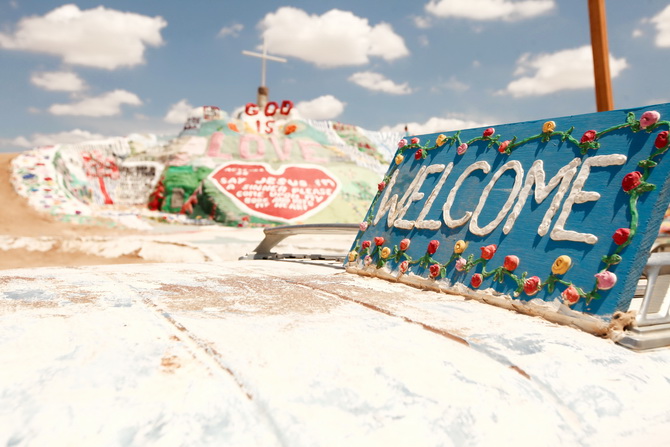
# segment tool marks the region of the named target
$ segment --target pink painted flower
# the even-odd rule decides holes
[[[417,137],[413,137],[413,139],[412,137],[410,141],[411,143],[412,144],[418,144],[420,143],[420,139]]]
[[[461,257],[459,257],[456,261],[455,266],[456,270],[460,272],[464,271],[465,267],[467,262],[465,258]]]
[[[422,159],[423,155],[423,153],[422,149],[418,149],[415,153],[415,159],[418,160]]]
[[[536,276],[533,276],[525,280],[524,287],[523,286],[524,291],[527,295],[531,296],[539,292],[541,282],[540,278]]]
[[[486,260],[490,260],[494,255],[495,254],[497,249],[497,245],[493,244],[487,246],[481,247],[481,257]]]
[[[493,127],[489,127],[491,128],[487,128],[483,133],[483,137],[485,138],[488,138],[492,136],[495,132],[495,130]]]
[[[441,267],[439,264],[432,264],[429,268],[429,272],[431,277],[433,278],[437,277],[440,273]]]
[[[427,250],[428,254],[433,255],[437,250],[440,244],[441,243],[437,240],[431,240],[428,245]]]
[[[405,251],[409,248],[411,240],[406,238],[400,241],[399,247],[401,251]]]
[[[403,138],[398,143],[398,148],[402,148],[407,145],[407,140]]]
[[[580,298],[580,296],[576,288],[572,285],[571,284],[568,288],[563,291],[561,295],[563,298],[564,302],[568,305],[574,305]]]
[[[461,143],[457,148],[457,154],[459,155],[463,155],[468,149],[468,145],[465,143]]]
[[[629,173],[623,178],[622,183],[622,189],[626,192],[630,191],[639,186],[641,181],[642,173],[637,171]]]
[[[645,129],[650,126],[654,125],[660,118],[660,113],[656,111],[647,111],[642,114],[640,121],[640,125],[641,129]]]
[[[504,141],[499,145],[498,150],[501,153],[505,153],[511,141],[507,140],[505,141]]]
[[[384,244],[385,240],[385,238],[380,236],[376,237],[374,237],[374,242],[376,246],[381,246]]]
[[[409,263],[407,260],[400,262],[399,268],[402,273],[406,273],[409,267]]]
[[[614,233],[612,237],[616,245],[621,245],[627,242],[629,238],[630,234],[630,229],[628,228],[618,228]]]
[[[520,261],[518,257],[514,255],[509,255],[504,258],[503,268],[510,272],[515,270],[518,266]]]
[[[366,240],[362,242],[362,249],[365,249],[363,250],[370,248],[371,244],[372,243],[368,240]]]
[[[364,221],[359,224],[359,228],[361,232],[365,232],[366,231],[368,227],[368,223]]]
[[[483,277],[481,273],[477,273],[472,276],[470,283],[473,288],[479,288],[481,285],[483,281]]]
[[[612,288],[616,284],[617,280],[617,276],[613,272],[607,271],[603,271],[594,275],[597,281],[597,288],[600,290],[608,290]]]
[[[386,187],[386,183],[383,181],[378,184],[378,190],[380,191],[384,191],[382,190]]]
[[[372,257],[370,255],[366,255],[363,262],[365,266],[369,266],[372,262]]]
[[[668,144],[668,136],[669,132],[667,131],[661,131],[657,136],[654,145],[657,149],[661,149],[665,148]]]
[[[589,130],[585,132],[581,138],[580,143],[582,143],[591,142],[595,140],[597,134],[595,130]]]

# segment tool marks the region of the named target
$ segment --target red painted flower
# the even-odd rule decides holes
[[[481,257],[486,260],[490,260],[494,255],[496,253],[497,247],[495,244],[492,244],[487,246],[481,247]]]
[[[378,190],[380,191],[384,191],[382,190],[386,187],[386,183],[383,181],[378,184]]]
[[[509,139],[505,141],[503,141],[498,148],[498,151],[501,153],[505,153],[510,143]]]
[[[420,140],[418,137],[415,137],[411,138],[410,142],[412,143],[410,144],[419,144]]]
[[[594,130],[587,130],[583,135],[580,141],[580,143],[582,143],[591,142],[595,140],[596,136],[596,131]]]
[[[422,159],[423,153],[422,149],[418,149],[415,153],[415,159],[418,160]]]
[[[627,242],[629,238],[630,234],[630,229],[628,228],[620,228],[615,231],[615,232],[612,237],[616,245],[621,245]]]
[[[483,281],[483,277],[481,273],[477,273],[472,276],[470,283],[473,288],[477,288],[480,287]]]
[[[429,268],[430,276],[434,278],[438,276],[440,274],[441,266],[438,264],[432,264]]]
[[[640,185],[642,173],[635,171],[630,173],[625,176],[622,182],[622,187],[625,192],[630,191]]]
[[[483,137],[485,138],[488,138],[492,136],[495,132],[495,130],[493,127],[489,127],[491,128],[487,128],[483,133]]]
[[[504,258],[503,268],[509,271],[513,271],[518,267],[519,263],[520,262],[518,257],[514,255],[509,255]]]
[[[527,295],[531,296],[537,293],[540,289],[540,285],[541,281],[539,277],[535,276],[533,276],[525,280],[524,287],[524,291]]]
[[[573,305],[574,304],[579,300],[580,296],[576,288],[572,285],[571,285],[561,293],[565,303],[569,305]]]
[[[402,273],[406,273],[409,267],[409,263],[406,259],[405,261],[401,262],[399,266],[399,268]]]
[[[437,250],[440,244],[438,240],[431,240],[428,245],[427,250],[428,254],[433,255]]]
[[[657,136],[654,145],[657,149],[661,149],[665,148],[668,144],[668,136],[669,132],[667,131],[661,131]]]
[[[368,240],[366,240],[362,242],[362,249],[367,249],[371,246],[371,242]]]
[[[384,244],[385,240],[384,237],[378,236],[379,237],[374,237],[374,242],[376,246],[380,246]]]
[[[404,251],[408,249],[410,245],[411,240],[406,238],[400,241],[399,247],[401,251]]]

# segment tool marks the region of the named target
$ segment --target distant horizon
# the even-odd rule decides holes
[[[161,135],[178,135],[189,110],[206,104],[219,107],[231,116],[248,102],[254,102],[261,79],[261,60],[241,53],[245,51],[261,52],[264,38],[270,55],[286,59],[286,63],[268,61],[266,75],[271,101],[291,100],[304,118],[337,121],[375,131],[401,131],[407,124],[412,135],[595,112],[595,104],[587,4],[580,0],[533,0],[521,2],[509,0],[429,0],[409,5],[405,2],[372,0],[363,4],[354,0],[314,2],[296,0],[289,6],[261,0],[235,4],[194,1],[186,5],[173,2],[119,0],[105,5],[89,0],[45,6],[36,0],[0,0],[0,58],[3,68],[0,85],[0,152],[16,152],[46,144],[71,143],[138,133]],[[670,64],[670,6],[664,0],[641,2],[610,2],[606,4],[614,109],[623,109],[670,102],[670,95],[657,80]]]

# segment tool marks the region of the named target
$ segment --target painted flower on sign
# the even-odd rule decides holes
[[[481,273],[477,273],[472,276],[470,283],[473,288],[479,288],[481,285],[483,281],[483,277]]]
[[[438,240],[431,240],[428,245],[427,250],[428,254],[433,255],[437,250],[440,244]]]
[[[597,283],[597,288],[600,290],[608,290],[612,288],[616,284],[617,280],[617,276],[613,272],[607,271],[603,271],[594,275],[596,279]]]
[[[561,294],[562,297],[564,301],[567,305],[573,305],[578,301],[580,297],[579,293],[576,288],[572,285],[569,286],[569,287],[564,290]]]
[[[436,142],[436,146],[440,147],[440,146],[444,145],[447,139],[447,137],[443,134],[441,134],[437,137]]]
[[[495,129],[492,127],[488,128],[483,132],[483,138],[488,138],[492,136],[495,132]]]
[[[429,273],[432,278],[439,276],[441,268],[442,267],[438,264],[432,264],[429,268]]]
[[[657,123],[660,118],[660,113],[656,111],[646,111],[641,115],[640,122],[640,128],[644,129]]]
[[[625,175],[622,181],[622,188],[625,192],[629,192],[639,186],[641,182],[642,174],[638,171],[634,171]]]
[[[627,242],[629,238],[630,234],[630,229],[628,228],[620,228],[615,231],[615,232],[612,237],[616,245],[621,245]]]
[[[454,250],[455,253],[460,254],[464,252],[467,248],[468,244],[469,243],[462,240],[460,240],[455,243]]]
[[[378,184],[378,190],[380,191],[384,191],[382,190],[386,187],[386,183],[383,181]]]
[[[398,143],[398,148],[402,148],[406,146],[407,144],[407,140],[405,139],[401,139]]]
[[[548,121],[543,124],[542,131],[544,133],[550,133],[554,131],[556,127],[556,125],[554,121]]]
[[[371,265],[372,261],[372,257],[370,255],[366,255],[364,259],[364,265],[367,266]]]
[[[668,136],[669,132],[667,131],[661,131],[657,136],[655,140],[654,145],[657,149],[663,149],[667,147],[668,145]]]
[[[499,145],[498,150],[501,153],[505,153],[511,141],[507,140],[505,141],[504,141]]]
[[[406,238],[404,239],[402,239],[399,245],[400,250],[402,251],[406,251],[409,247],[411,242],[410,239]]]
[[[358,256],[358,254],[357,252],[352,250],[353,251],[350,251],[348,255],[348,259],[350,262],[354,262]]]
[[[363,250],[370,248],[371,244],[371,242],[372,241],[366,240],[362,242],[362,249],[365,249]]]
[[[406,273],[409,267],[409,263],[406,259],[405,261],[402,261],[399,266],[399,269],[402,273]]]
[[[415,153],[415,159],[418,160],[422,159],[423,157],[423,153],[422,149],[418,149]]]
[[[481,257],[486,260],[490,260],[495,254],[497,249],[497,245],[493,244],[492,244],[482,247],[481,248]]]
[[[359,224],[359,228],[361,232],[362,232],[366,231],[368,227],[368,223],[364,221]]]
[[[518,266],[520,261],[518,257],[514,255],[509,255],[504,258],[503,268],[510,272],[515,270]]]
[[[589,130],[585,132],[581,138],[580,143],[585,143],[594,141],[597,135],[596,131],[594,130]]]
[[[384,244],[385,240],[385,238],[380,236],[376,236],[378,237],[374,237],[374,242],[376,246],[381,246]]]
[[[456,260],[455,265],[455,269],[460,272],[464,271],[467,263],[466,259],[462,257],[460,257]]]
[[[457,154],[459,155],[463,155],[468,149],[468,145],[465,143],[461,143],[457,148]]]
[[[526,280],[523,287],[524,291],[527,295],[531,296],[537,293],[541,288],[541,282],[540,278],[536,276],[532,276]]]
[[[417,137],[413,137],[414,138],[411,138],[410,142],[412,143],[410,144],[416,145],[420,143],[420,139]]]
[[[404,161],[404,156],[401,154],[397,154],[395,158],[395,162],[398,166],[399,165]]]
[[[557,257],[553,264],[551,268],[552,273],[556,275],[562,275],[566,273],[572,265],[572,261],[570,257],[566,255],[562,255]]]
[[[381,258],[383,259],[387,259],[391,253],[391,249],[388,247],[383,247],[380,253]]]

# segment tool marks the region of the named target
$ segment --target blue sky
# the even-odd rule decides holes
[[[267,77],[271,100],[291,100],[304,117],[334,120],[374,130],[396,130],[408,123],[411,134],[595,112],[587,0],[345,0],[243,1],[207,0],[79,1],[73,4],[47,0],[0,0],[0,151],[20,151],[34,146],[140,133],[177,134],[189,109],[212,104],[229,113],[255,100],[260,79],[260,59],[242,55],[242,50],[258,51],[265,37],[269,53],[286,58],[288,63],[268,62]],[[607,5],[614,108],[627,108],[670,101],[667,74],[670,70],[670,2],[666,0],[609,1]]]

